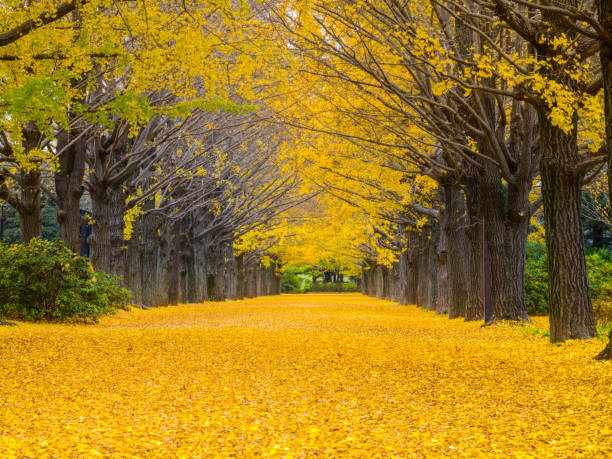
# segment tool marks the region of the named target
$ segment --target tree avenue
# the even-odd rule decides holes
[[[300,263],[359,278],[362,293],[422,307],[468,321],[529,321],[526,268],[529,240],[545,242],[551,342],[597,337],[597,320],[610,316],[610,300],[593,304],[585,247],[585,218],[594,218],[610,233],[611,156],[612,114],[612,10],[608,1],[468,0],[369,0],[230,2],[136,0],[129,2],[98,0],[67,2],[43,0],[31,3],[5,2],[0,7],[0,104],[5,112],[0,121],[0,199],[17,212],[24,244],[42,236],[44,202],[56,205],[60,239],[72,251],[89,257],[94,269],[116,275],[132,293],[132,302],[145,306],[232,299],[279,293],[281,273]]]

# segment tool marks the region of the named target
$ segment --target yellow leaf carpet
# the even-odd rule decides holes
[[[612,365],[591,360],[604,344],[600,339],[555,346],[526,328],[506,323],[483,328],[479,324],[447,319],[411,306],[400,306],[354,294],[281,295],[237,302],[125,311],[105,318],[96,326],[31,324],[0,328],[0,457],[145,457],[406,457],[425,456],[612,457]],[[546,328],[544,319],[535,320]]]

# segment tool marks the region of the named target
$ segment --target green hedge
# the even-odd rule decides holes
[[[525,299],[528,313],[532,315],[548,315],[548,279],[546,253],[545,244],[530,242],[527,246],[527,251],[525,279]],[[612,256],[612,252],[604,249],[589,249],[586,256],[587,262],[590,288],[593,302],[600,315],[605,314],[609,304],[612,300]]]
[[[105,273],[94,271],[88,260],[75,254],[60,242],[35,239],[26,245],[12,245],[0,244],[0,317],[11,320],[30,321],[63,322],[67,321],[96,322],[101,315],[107,314],[119,308],[126,308],[130,293],[119,285],[117,279]]]
[[[355,282],[346,282],[340,284],[336,283],[329,282],[320,284],[315,282],[311,287],[310,291],[313,292],[357,292],[357,286]]]

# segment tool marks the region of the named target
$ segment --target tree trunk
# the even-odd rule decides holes
[[[438,268],[437,247],[439,239],[439,228],[435,224],[430,238],[428,241],[428,296],[426,304],[427,309],[432,310],[436,310],[438,291],[437,274]]]
[[[393,302],[399,302],[401,297],[400,296],[400,264],[398,260],[394,264],[391,270],[390,276],[391,280],[391,284],[390,291],[391,289],[390,300]]]
[[[501,194],[502,186],[499,170],[496,166],[488,165],[481,175],[479,191],[481,198],[480,206],[484,227],[489,262],[492,312],[491,322],[502,320],[524,320],[529,321],[526,311],[524,295],[524,276],[525,250],[528,222],[528,185],[512,186],[508,185],[506,193],[507,199],[505,203]],[[482,245],[478,244],[477,248],[482,254]],[[480,266],[479,271],[483,272]]]
[[[199,301],[198,294],[198,283],[196,271],[196,258],[195,243],[191,239],[187,242],[186,253],[186,272],[187,294],[186,302],[191,303],[196,303]]]
[[[20,196],[20,205],[17,209],[20,219],[21,235],[23,243],[27,243],[32,239],[42,237],[42,211],[40,195],[41,195],[41,172],[35,169],[28,172],[22,171],[20,175],[20,185],[21,189]]]
[[[226,285],[227,295],[228,299],[233,300],[237,300],[237,272],[235,259],[233,249],[232,243],[230,242],[224,245],[225,253],[225,259],[226,265],[225,269],[226,275]]]
[[[585,339],[597,336],[596,324],[589,290],[581,216],[581,178],[576,176],[574,167],[579,161],[576,136],[577,126],[574,122],[572,134],[568,135],[550,123],[546,112],[539,112],[542,157],[540,164],[545,222],[549,284],[550,341],[560,342],[570,339]]]
[[[80,201],[84,190],[83,181],[85,169],[86,149],[86,137],[84,136],[75,141],[80,135],[79,131],[69,133],[63,132],[57,136],[57,150],[62,152],[58,156],[59,168],[54,175],[55,188],[58,202],[57,221],[60,226],[60,237],[64,244],[74,252],[79,254],[83,242],[80,231],[83,220],[80,210]]]
[[[135,228],[140,231],[137,233],[133,234],[129,242],[130,245],[138,245],[140,248],[139,258],[140,264],[140,268],[138,273],[142,288],[142,303],[147,306],[155,306],[157,302],[156,300],[157,294],[155,290],[157,285],[157,263],[158,265],[157,254],[158,248],[156,243],[157,239],[155,232],[154,217],[145,214],[140,220]],[[130,262],[130,254],[126,259]]]
[[[397,286],[398,294],[398,301],[400,305],[405,305],[409,304],[407,301],[407,283],[408,267],[407,250],[402,250],[398,257],[398,288]]]
[[[418,278],[417,287],[417,305],[422,308],[426,308],[426,304],[429,293],[429,278],[428,255],[428,243],[427,232],[423,231],[421,234],[419,243],[420,247],[417,259],[417,274]]]
[[[180,226],[178,222],[173,225],[173,229],[171,237],[170,255],[167,266],[168,274],[167,286],[168,296],[168,305],[177,305],[179,301],[179,291],[180,249]]]
[[[608,344],[607,345],[595,358],[595,359],[600,360],[612,360],[612,331],[610,331]]]
[[[111,249],[110,256],[110,266],[111,272],[120,278],[123,278],[125,267],[125,258],[126,254],[124,248],[125,241],[124,238],[124,221],[125,199],[123,191],[119,188],[110,190],[110,245]],[[136,237],[140,235],[136,234]]]
[[[446,314],[449,312],[450,294],[450,282],[448,270],[448,254],[446,232],[444,229],[444,215],[441,211],[441,217],[439,237],[436,253],[437,259],[437,289],[436,314]]]
[[[369,267],[368,272],[368,280],[366,288],[368,296],[372,297],[376,296],[376,264],[375,260],[365,260]]]
[[[144,305],[143,294],[141,286],[142,264],[142,248],[137,240],[132,239],[132,240],[127,241],[126,258],[125,273],[121,284],[131,292],[130,302],[135,305]],[[153,285],[157,282],[149,279],[148,285]]]
[[[605,136],[605,147],[607,155],[607,167],[609,202],[610,211],[612,212],[612,47],[603,40],[601,44],[600,59],[603,84],[604,102]],[[612,3],[608,0],[597,0],[598,20],[608,32],[612,34]]]
[[[244,254],[241,254],[235,257],[236,281],[236,299],[241,301],[244,297],[245,293],[245,279],[244,258]]]
[[[92,232],[90,239],[90,245],[91,263],[95,269],[109,273],[111,270],[111,229],[111,201],[107,188],[100,188],[91,193],[93,225]]]
[[[16,208],[19,214],[20,220],[21,234],[22,242],[27,243],[34,238],[40,238],[42,235],[42,218],[41,195],[42,176],[40,169],[36,168],[29,171],[21,170],[19,175],[20,195],[19,204]],[[41,138],[41,134],[35,124],[30,122],[23,129],[24,142],[23,144],[26,155],[32,150],[36,148]]]
[[[167,228],[158,237],[156,247],[157,245],[157,257],[156,255],[157,265],[156,271],[157,273],[157,283],[154,290],[156,292],[154,304],[158,306],[166,306],[170,303],[168,302],[169,282],[169,273],[168,266],[170,262],[170,257],[171,237],[170,232]]]
[[[458,186],[451,183],[443,184],[444,192],[444,222],[443,229],[446,233],[448,248],[448,268],[450,284],[449,311],[449,318],[465,317],[466,304],[468,300],[469,268],[469,248],[466,233],[466,222],[465,217],[466,207],[464,198]]]
[[[604,93],[605,144],[608,157],[607,163],[608,186],[610,211],[612,215],[612,47],[604,42],[601,45],[600,60],[602,69],[602,73]],[[599,21],[606,29],[610,33],[612,33],[612,3],[608,0],[598,0],[597,3]],[[612,359],[612,330],[609,336],[609,341],[607,346],[596,358],[601,360],[606,359]]]
[[[208,300],[208,284],[207,280],[208,276],[207,269],[207,261],[205,245],[199,241],[196,245],[195,256],[196,278],[196,289],[197,295],[196,302],[200,303]]]
[[[223,248],[222,246],[218,246],[213,249],[214,251],[215,282],[214,289],[214,301],[225,301],[226,297],[225,269],[225,258]]]
[[[381,264],[377,264],[374,271],[375,279],[375,294],[376,298],[380,299],[384,298],[384,281],[383,268]]]
[[[257,296],[257,287],[256,266],[255,261],[251,260],[246,265],[245,275],[246,279],[245,286],[245,297],[249,298],[253,298]]]

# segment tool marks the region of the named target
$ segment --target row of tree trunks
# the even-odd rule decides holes
[[[123,285],[132,291],[134,303],[143,306],[163,306],[181,303],[197,303],[207,301],[217,301],[234,300],[258,296],[280,294],[280,278],[273,263],[265,268],[256,256],[245,262],[249,254],[234,256],[232,244],[227,242],[217,245],[209,245],[205,243],[190,243],[192,227],[185,224],[174,224],[164,231],[158,229],[152,218],[146,216],[137,222],[135,229],[138,235],[126,242],[123,249],[125,262],[123,281]]]

